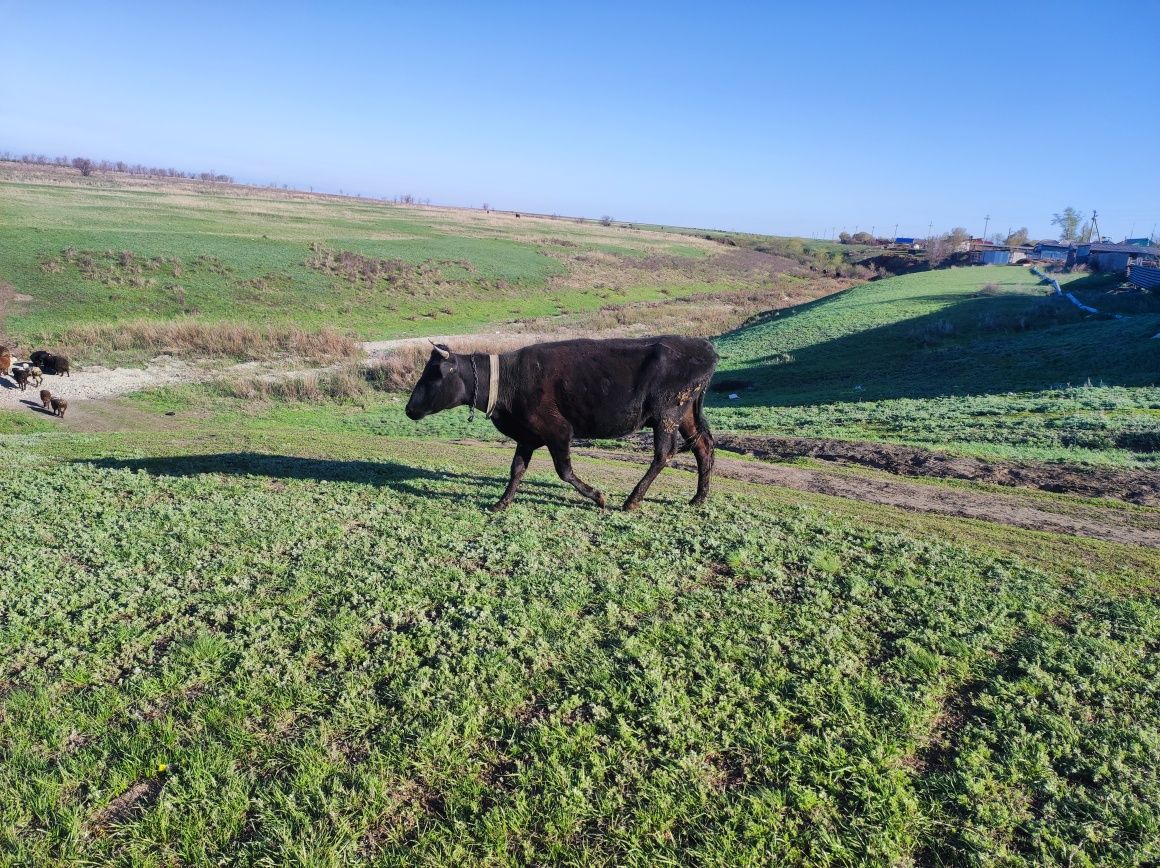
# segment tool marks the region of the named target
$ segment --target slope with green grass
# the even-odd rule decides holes
[[[317,329],[329,325],[365,338],[460,333],[521,319],[584,315],[609,306],[669,301],[705,293],[730,294],[758,289],[780,298],[779,274],[798,267],[791,259],[726,247],[688,234],[456,209],[409,207],[374,201],[228,186],[79,177],[61,172],[28,175],[0,164],[0,278],[28,301],[0,303],[0,329],[19,341],[50,340],[74,326],[112,327],[129,322],[186,318],[205,323],[242,323]],[[809,298],[831,288],[801,294]]]
[[[1010,457],[1087,459],[1131,464],[1160,462],[1160,346],[1151,337],[1160,330],[1160,304],[1118,318],[1086,315],[1062,299],[1048,296],[1036,277],[1021,268],[991,267],[934,271],[873,282],[774,316],[720,338],[719,384],[739,395],[735,400],[718,391],[710,402],[719,425],[727,429],[900,441]],[[1088,302],[1104,303],[1088,294]]]

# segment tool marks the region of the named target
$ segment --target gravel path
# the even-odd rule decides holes
[[[98,365],[86,366],[80,370],[75,370],[68,376],[45,375],[43,383],[38,388],[31,385],[23,393],[11,377],[0,376],[0,409],[16,409],[25,406],[24,400],[37,401],[39,391],[43,388],[70,401],[79,401],[115,397],[157,386],[202,380],[221,375],[221,369],[195,367],[182,360],[164,356],[154,359],[146,368],[121,368],[109,369]]]
[[[158,356],[142,368],[108,368],[98,365],[82,365],[65,377],[46,375],[42,384],[22,392],[11,377],[0,375],[0,409],[18,409],[29,406],[26,402],[38,403],[39,389],[47,389],[71,402],[113,398],[155,387],[210,380],[226,375],[262,375],[278,377],[320,369],[280,370],[265,362],[251,362],[227,365],[204,362],[199,364],[168,356]],[[545,339],[543,335],[515,335],[497,332],[433,337],[433,341],[460,345],[470,342],[478,343],[499,342],[523,345]],[[361,346],[370,359],[382,357],[399,348],[414,345],[428,345],[428,337],[364,342]]]

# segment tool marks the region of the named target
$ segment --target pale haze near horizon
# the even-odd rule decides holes
[[[240,181],[382,197],[410,194],[430,202],[724,229],[824,237],[841,230],[922,236],[960,225],[977,234],[1026,226],[1034,237],[1052,237],[1051,215],[1068,205],[1099,213],[1102,232],[1115,238],[1150,235],[1160,221],[1160,61],[1147,44],[1160,23],[1160,4],[987,5],[946,9],[926,4],[804,6],[785,10],[747,4],[559,7],[467,4],[201,5],[182,10],[137,4],[39,4],[0,2],[0,150],[79,156],[231,174]]]

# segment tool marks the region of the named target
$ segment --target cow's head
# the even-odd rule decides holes
[[[445,345],[436,344],[418,382],[414,388],[405,409],[407,416],[413,420],[419,420],[428,415],[453,407],[468,403],[467,388],[459,371],[457,357]]]

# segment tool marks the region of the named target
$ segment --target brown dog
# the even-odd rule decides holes
[[[48,410],[50,409],[50,404],[52,399],[52,395],[50,391],[46,389],[42,389],[40,392],[40,397],[43,409]]]
[[[58,416],[63,419],[68,406],[68,401],[62,398],[53,397],[50,400],[51,407],[54,415]]]

